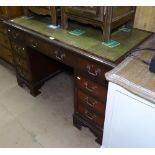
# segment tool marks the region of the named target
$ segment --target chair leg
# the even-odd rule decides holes
[[[133,27],[134,21],[132,20],[130,20],[126,25],[127,28],[132,29]]]
[[[53,25],[57,25],[57,21],[55,16],[52,15],[51,18],[51,24]]]
[[[108,41],[109,39],[110,41],[111,33],[111,29],[112,15],[112,7],[107,7],[106,15],[105,20],[102,26],[103,34],[104,34],[103,39],[104,42]]]
[[[66,29],[68,28],[68,21],[67,14],[65,12],[63,7],[61,7],[61,23],[63,28]]]
[[[31,12],[28,8],[29,7],[25,7],[24,10],[24,15],[28,17],[30,17],[34,16],[34,13]]]
[[[111,28],[106,26],[105,26],[100,27],[102,28],[102,41],[105,42],[109,40],[110,40],[111,36]]]
[[[57,25],[57,16],[56,7],[51,7],[51,22],[53,25]]]

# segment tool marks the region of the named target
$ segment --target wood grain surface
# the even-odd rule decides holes
[[[155,32],[155,6],[138,6],[136,12],[135,18],[134,27],[137,28],[144,30],[151,31],[151,32]]]

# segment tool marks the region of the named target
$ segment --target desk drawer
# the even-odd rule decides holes
[[[12,43],[12,47],[14,52],[15,52],[15,56],[17,54],[18,55],[25,59],[27,58],[27,53],[25,47],[16,43]]]
[[[47,42],[40,38],[35,37],[31,35],[26,35],[26,41],[28,46],[41,52],[42,53],[63,63],[69,65],[73,67],[73,66],[75,62],[75,57],[74,57],[72,52],[65,49],[66,48],[61,48],[61,47],[56,45],[53,43],[51,43]]]
[[[11,49],[10,42],[8,37],[7,34],[0,33],[0,44],[9,49]]]
[[[109,66],[97,64],[93,62],[86,59],[80,58],[78,60],[78,69],[84,72],[85,73],[86,73],[90,76],[97,79],[100,79],[101,81],[106,80],[105,77],[105,73],[109,71],[110,70],[112,69],[109,67]]]
[[[86,105],[87,106],[92,109],[98,113],[103,114],[105,111],[106,103],[105,103],[98,101],[89,95],[79,90],[78,91],[78,104]]]
[[[73,67],[76,61],[76,59],[74,55],[71,51],[65,49],[57,46],[53,44],[52,43],[49,47],[50,51],[50,56],[56,60],[57,60],[63,63]]]
[[[95,123],[95,125],[102,127],[103,127],[104,117],[104,115],[99,115],[92,111],[87,109],[86,107],[81,105],[80,103],[78,106],[78,112],[84,117],[90,121],[94,123]]]
[[[46,49],[46,45],[45,41],[44,41],[41,39],[32,35],[28,34],[26,34],[26,42],[28,46],[39,51],[43,52],[43,54]]]
[[[20,42],[24,41],[25,42],[23,39],[24,39],[24,35],[23,37],[24,34],[18,30],[17,30],[13,28],[7,28],[7,30],[10,40],[15,41],[20,41]]]
[[[77,76],[76,81],[77,79],[77,86],[85,92],[93,96],[94,97],[98,98],[98,99],[102,101],[100,102],[105,102],[107,97],[107,89],[108,89],[106,85],[105,87],[100,85],[96,83],[81,76]]]

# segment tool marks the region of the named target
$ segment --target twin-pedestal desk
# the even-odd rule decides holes
[[[64,30],[60,28],[52,29],[49,26],[49,21],[45,19],[41,19],[33,18],[29,19],[25,17],[20,17],[13,20],[4,22],[7,28],[8,33],[12,46],[18,84],[22,87],[24,83],[30,90],[30,93],[34,96],[38,95],[40,88],[46,80],[59,73],[66,64],[73,69],[74,85],[74,106],[73,123],[77,128],[81,129],[82,126],[88,127],[97,137],[96,142],[102,143],[103,128],[107,94],[108,83],[105,78],[105,73],[113,68],[124,59],[126,54],[133,48],[141,43],[150,36],[150,33],[134,29],[130,32],[117,31],[112,34],[112,38],[120,43],[120,45],[114,48],[108,48],[102,44],[101,32],[93,28],[72,24],[68,30]],[[74,36],[68,32],[77,28],[83,30],[86,32],[79,36]]]

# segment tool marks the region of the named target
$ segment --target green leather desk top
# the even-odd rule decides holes
[[[48,37],[52,37],[60,41],[87,51],[96,55],[107,59],[113,61],[117,60],[119,58],[135,46],[141,42],[150,35],[150,33],[135,29],[134,29],[130,32],[123,32],[118,30],[113,33],[112,35],[112,39],[120,43],[120,45],[116,47],[112,48],[106,47],[106,46],[102,44],[102,31],[99,29],[94,28],[89,26],[83,26],[75,24],[70,24],[70,26],[67,31],[61,28],[53,29],[48,27],[49,24],[50,26],[50,18],[45,18],[47,17],[41,18],[35,17],[31,18],[27,18],[23,16],[24,17],[19,17],[12,20],[12,22],[13,22],[26,28],[28,28],[45,35]],[[71,31],[75,29],[85,30],[85,33],[79,36],[75,36],[69,33]]]

